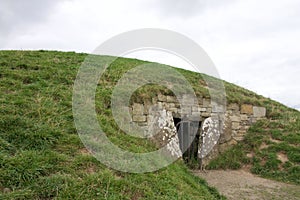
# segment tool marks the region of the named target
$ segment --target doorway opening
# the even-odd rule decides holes
[[[199,163],[198,152],[200,136],[201,122],[202,121],[195,121],[183,120],[180,118],[173,118],[175,126],[176,126],[177,133],[179,140],[179,144],[180,148],[183,153],[182,157],[184,161],[188,166],[192,168],[196,168],[199,167]]]

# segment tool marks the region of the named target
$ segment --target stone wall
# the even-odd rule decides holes
[[[143,103],[134,103],[130,108],[130,112],[132,116],[132,121],[138,124],[145,133],[143,134],[152,137],[154,133],[162,133],[161,136],[155,134],[156,143],[163,145],[169,140],[179,141],[178,140],[177,135],[173,132],[176,131],[174,124],[173,117],[178,118],[186,118],[190,120],[198,120],[203,122],[205,119],[212,118],[218,109],[216,105],[212,103],[210,99],[204,98],[199,98],[196,100],[188,96],[182,96],[177,99],[177,98],[173,96],[163,95],[159,94],[159,95]],[[226,106],[225,117],[220,123],[222,123],[217,127],[222,129],[220,137],[218,140],[218,144],[212,149],[210,154],[208,154],[205,160],[209,160],[215,157],[219,152],[223,152],[230,146],[235,144],[239,141],[243,139],[246,132],[253,123],[260,119],[265,118],[266,114],[266,109],[263,107],[259,107],[248,104],[239,105],[237,104],[230,104]],[[178,146],[175,146],[171,152],[178,152]],[[184,107],[180,108],[180,101]]]

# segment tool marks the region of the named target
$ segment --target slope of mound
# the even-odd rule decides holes
[[[270,118],[256,123],[256,124],[249,129],[243,141],[229,149],[214,160],[211,161],[208,167],[210,169],[238,169],[243,167],[255,174],[261,175],[261,176],[289,183],[300,184],[300,113],[297,111],[292,111],[287,109],[281,113],[278,113]]]
[[[83,54],[41,51],[0,51],[0,184],[0,199],[198,199],[223,199],[215,189],[208,187],[203,180],[192,175],[180,160],[168,167],[153,173],[139,174],[131,174],[115,171],[106,167],[99,162],[85,149],[78,136],[74,125],[72,113],[72,90],[77,71],[87,55]],[[108,84],[99,84],[97,91],[97,103],[96,107],[100,123],[115,144],[134,152],[147,152],[156,148],[145,140],[132,138],[119,131],[112,118],[109,106],[109,96],[111,92],[110,84],[114,82],[119,72],[106,73],[104,81]],[[143,61],[125,59],[118,59],[114,65],[123,71]]]
[[[77,71],[87,55],[83,54],[42,51],[0,51],[0,142],[0,198],[13,199],[26,199],[30,198],[41,199],[57,198],[62,199],[70,198],[75,199],[171,199],[218,199],[222,198],[217,191],[207,186],[205,182],[191,174],[180,160],[175,163],[154,173],[138,174],[129,174],[115,171],[104,166],[86,151],[78,136],[74,125],[72,111],[72,90]],[[276,179],[295,183],[299,183],[300,177],[299,155],[300,123],[299,112],[247,90],[224,81],[228,103],[261,105],[267,108],[268,119],[259,122],[250,129],[244,141],[226,152],[210,164],[209,168],[239,168],[247,164],[252,172]],[[147,140],[131,137],[120,131],[113,119],[110,107],[110,97],[113,87],[126,71],[136,66],[147,62],[133,59],[118,58],[107,70],[99,82],[96,93],[96,111],[98,115],[99,122],[107,134],[111,141],[122,148],[135,152],[150,152],[156,147]],[[197,95],[209,96],[203,75],[184,70],[178,69],[192,85]],[[169,93],[165,88],[155,85],[149,85],[139,89],[132,99],[147,98],[156,93]]]

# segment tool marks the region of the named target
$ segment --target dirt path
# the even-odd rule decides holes
[[[220,193],[226,197],[231,200],[294,200],[300,200],[300,186],[292,185],[287,184],[275,181],[262,178],[254,175],[246,171],[242,170],[225,170],[227,171],[219,170],[212,170],[204,172],[194,171],[195,174],[203,178],[207,181],[210,186],[217,188]]]

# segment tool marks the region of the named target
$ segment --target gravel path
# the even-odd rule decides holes
[[[217,188],[219,192],[225,196],[230,200],[293,200],[300,200],[300,186],[288,184],[267,179],[262,178],[243,170],[210,170],[205,172],[195,171],[193,173],[203,178],[207,181],[210,186]]]

